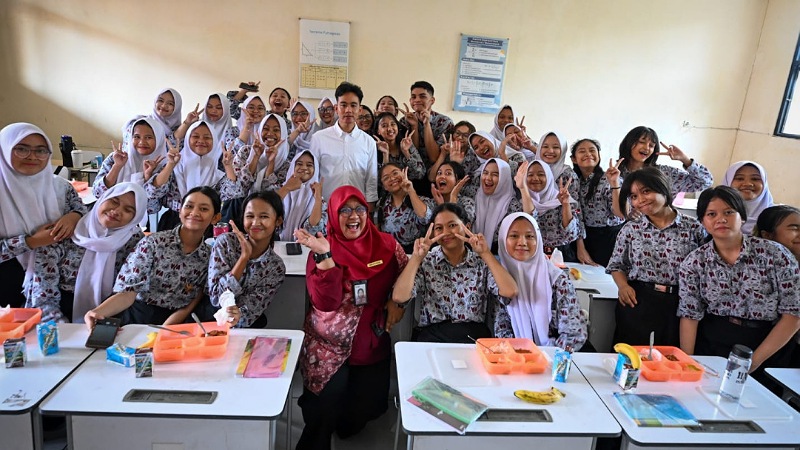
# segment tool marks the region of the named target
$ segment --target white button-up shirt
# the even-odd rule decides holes
[[[323,187],[323,197],[327,199],[336,188],[345,185],[351,185],[361,190],[368,202],[376,202],[378,198],[377,188],[378,184],[377,149],[375,140],[356,126],[352,132],[348,133],[342,130],[337,122],[333,126],[316,132],[312,137],[310,149],[319,157],[320,177],[324,178]]]

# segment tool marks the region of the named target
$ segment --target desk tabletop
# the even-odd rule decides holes
[[[57,414],[81,414],[160,415],[182,417],[196,417],[211,416],[225,418],[248,418],[259,419],[276,417],[283,411],[291,381],[297,363],[304,332],[295,330],[232,329],[226,354],[222,359],[204,361],[155,363],[153,369],[153,377],[136,379],[134,368],[128,368],[106,361],[106,351],[98,351],[90,358],[41,404],[42,413]],[[285,372],[279,378],[236,378],[235,372],[248,338],[261,335],[284,336],[293,339]],[[183,404],[122,402],[123,398],[130,389],[209,391],[219,392],[213,404]],[[146,334],[155,330],[145,325],[129,325],[122,328],[116,342],[135,347],[146,341]]]
[[[578,269],[581,273],[581,280],[575,280],[570,278],[575,288],[579,290],[583,290],[594,294],[594,298],[612,299],[616,300],[618,297],[618,288],[611,275],[605,272],[605,267],[601,266],[594,266],[577,263],[569,263],[565,263],[568,267]]]
[[[768,368],[764,370],[768,375],[787,389],[791,390],[796,395],[800,395],[800,369],[796,368]]]
[[[6,369],[4,365],[0,367],[0,414],[20,414],[25,413],[34,407],[91,354],[95,350],[84,347],[89,332],[83,324],[59,324],[59,352],[48,356],[43,356],[38,346],[38,341],[35,327],[25,335],[28,360],[24,367]]]
[[[306,276],[306,265],[310,251],[306,246],[301,246],[302,250],[302,255],[288,255],[286,252],[286,244],[289,242],[283,241],[275,241],[274,251],[282,258],[286,267],[286,276]]]
[[[742,400],[738,403],[722,399],[717,394],[722,378],[706,375],[698,382],[652,382],[640,377],[636,394],[667,394],[676,398],[699,420],[733,421],[753,421],[763,429],[766,433],[693,433],[682,427],[666,428],[637,426],[612,395],[621,390],[603,364],[605,359],[615,360],[617,354],[601,353],[576,353],[574,357],[574,362],[622,427],[625,433],[635,444],[642,445],[680,446],[687,445],[728,447],[733,446],[791,446],[800,442],[797,431],[800,424],[800,415],[750,376],[747,380]],[[725,371],[726,359],[721,357],[695,356],[696,360],[712,368],[721,375]]]
[[[474,344],[453,344],[398,342],[395,347],[398,375],[398,386],[402,404],[401,411],[403,428],[411,435],[456,434],[453,429],[433,418],[428,414],[407,402],[414,387],[427,376],[431,376],[487,404],[493,409],[534,410],[546,409],[552,418],[552,423],[506,422],[476,422],[467,427],[467,435],[480,434],[486,435],[501,434],[549,436],[618,436],[621,431],[619,425],[604,406],[580,372],[572,368],[567,384],[552,382],[549,368],[543,374],[525,374],[493,375],[486,373]],[[526,403],[516,398],[513,393],[516,389],[545,390],[554,385],[568,395],[556,404],[540,405]],[[544,350],[551,359],[555,348],[545,346]],[[453,367],[466,364],[462,370]]]

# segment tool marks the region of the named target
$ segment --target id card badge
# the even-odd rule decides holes
[[[354,296],[354,304],[357,306],[363,306],[368,303],[367,294],[367,280],[353,280],[352,284]]]

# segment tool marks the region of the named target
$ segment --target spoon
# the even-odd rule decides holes
[[[477,342],[477,340],[469,335],[467,335],[468,338],[477,344],[483,347],[489,351],[490,353],[495,354],[496,352],[489,347],[482,343]]]
[[[147,326],[159,329],[168,331],[186,336],[191,336],[191,332],[181,330],[181,331],[176,330],[162,326],[158,325],[151,324]]]
[[[204,338],[207,334],[206,330],[205,329],[198,316],[194,312],[190,314],[193,319],[199,326],[203,332],[203,336]]]
[[[651,361],[653,360],[652,353],[653,353],[654,339],[654,331],[651,331],[649,338],[649,349],[648,360]]]

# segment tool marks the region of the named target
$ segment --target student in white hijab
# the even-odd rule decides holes
[[[250,150],[249,152],[241,151],[235,157],[234,165],[237,169],[237,177],[241,191],[250,193],[277,189],[285,182],[290,165],[288,157],[289,153],[288,135],[286,124],[282,117],[274,114],[269,114],[261,120],[257,130],[260,140],[257,145],[263,146],[263,150],[257,152]],[[270,158],[274,152],[274,158]],[[260,154],[256,160],[257,153]]]
[[[277,191],[283,200],[285,218],[281,229],[280,240],[285,241],[295,241],[294,230],[301,228],[315,236],[317,232],[325,233],[325,229],[327,221],[327,203],[322,197],[322,187],[319,177],[319,160],[310,150],[299,152],[290,163],[286,176],[286,183]]]
[[[512,213],[505,218],[500,225],[499,240],[500,238],[499,258],[501,263],[517,283],[518,293],[507,305],[515,337],[532,339],[539,346],[557,346],[563,348],[569,346],[577,351],[585,344],[588,335],[586,319],[583,315],[573,286],[566,274],[551,263],[544,254],[541,236],[537,222],[533,217],[525,213]]]
[[[494,119],[494,126],[490,133],[496,140],[501,141],[505,138],[504,130],[507,125],[514,123],[514,115],[512,107],[507,104],[501,107]]]
[[[7,294],[4,303],[12,303],[17,307],[24,303],[23,286],[33,278],[33,249],[71,237],[78,221],[87,211],[77,193],[67,180],[54,175],[51,164],[52,146],[48,138],[40,128],[28,123],[13,123],[0,130],[0,149],[2,156],[0,163],[0,263],[0,283]]]
[[[315,111],[310,104],[304,101],[298,101],[292,107],[290,112],[292,125],[292,130],[289,136],[290,143],[293,147],[295,154],[299,151],[310,149],[312,135],[315,130],[314,126],[316,119],[316,115]]]
[[[130,138],[124,146],[108,155],[102,165],[93,183],[93,193],[98,199],[108,189],[121,182],[133,182],[143,185],[153,174],[156,168],[164,161],[167,151],[165,134],[162,125],[155,118],[148,116],[129,121],[126,133]]]
[[[569,152],[566,139],[561,135],[552,130],[542,135],[540,140],[535,159],[543,161],[549,164],[552,173],[556,181],[556,185],[571,180],[570,189],[570,193],[573,199],[579,198],[580,180],[570,165],[565,162]]]
[[[73,238],[42,248],[36,252],[35,276],[26,306],[43,310],[42,320],[71,321],[82,324],[86,312],[94,308],[111,295],[116,275],[130,253],[144,236],[137,225],[146,214],[147,196],[143,187],[137,183],[121,182],[108,189],[101,197],[94,208],[78,222]]]
[[[240,141],[245,145],[252,145],[255,141],[255,134],[258,130],[259,124],[264,118],[267,113],[267,109],[263,101],[259,95],[255,95],[246,99],[241,105],[241,112],[237,120],[237,125],[233,130],[237,135]]]
[[[334,108],[336,101],[328,97],[323,97],[319,102],[317,110],[320,119],[319,122],[314,124],[314,132],[330,127],[339,119]]]
[[[152,116],[158,120],[169,133],[173,133],[180,125],[182,118],[181,109],[182,111],[182,99],[178,91],[172,88],[165,88],[159,92],[155,100],[153,108]]]
[[[774,205],[774,201],[768,186],[766,170],[759,164],[752,161],[739,161],[730,166],[725,174],[723,184],[737,190],[743,197],[747,213],[747,218],[746,222],[742,224],[742,230],[744,234],[751,234],[759,216],[764,209]]]
[[[230,109],[230,104],[225,99],[224,95],[220,93],[210,94],[207,99],[206,104],[200,119],[206,122],[211,130],[216,145],[221,146],[225,145],[225,138],[228,132],[232,127]]]
[[[474,211],[475,209],[475,221],[473,225],[473,232],[483,234],[493,254],[497,254],[497,238],[499,225],[504,217],[510,213],[521,211],[522,206],[515,196],[511,171],[509,164],[499,158],[491,158],[481,165],[480,187],[476,193]]]

